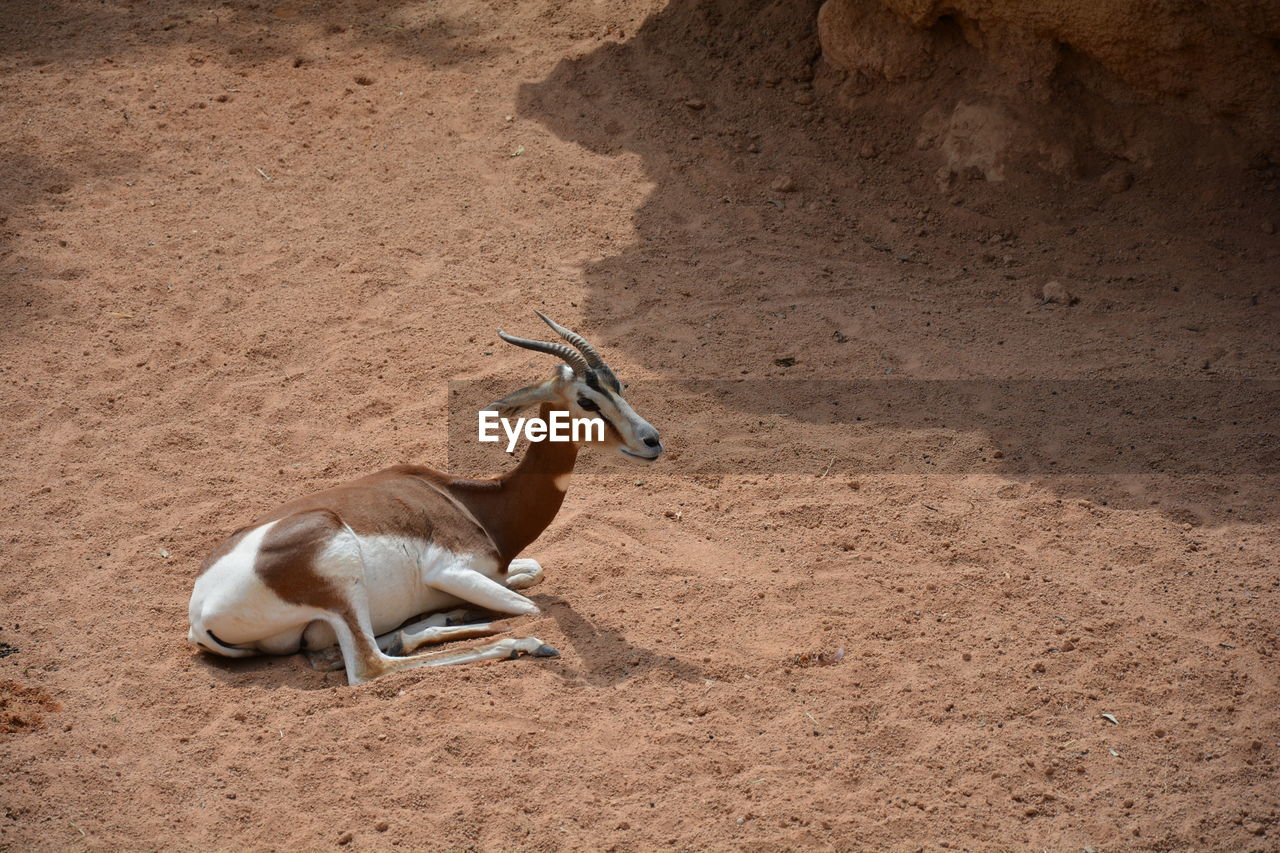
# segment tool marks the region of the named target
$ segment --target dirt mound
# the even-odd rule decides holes
[[[1163,160],[1234,165],[1249,161],[1269,163],[1280,122],[1280,7],[1273,3],[1169,4],[1075,0],[1025,3],[996,0],[827,0],[819,12],[819,31],[826,59],[857,76],[906,86],[918,94],[912,106],[926,109],[921,145],[938,145],[953,169],[979,168],[987,179],[1003,180],[1007,162],[1025,159],[1058,173],[1088,173],[1109,157],[1147,169]]]
[[[25,686],[14,680],[7,679],[0,681],[0,734],[11,734],[38,729],[44,724],[44,713],[61,711],[61,705],[43,690],[37,687]]]

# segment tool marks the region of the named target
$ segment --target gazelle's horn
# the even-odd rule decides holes
[[[511,344],[524,348],[557,356],[571,366],[576,374],[585,375],[592,367],[581,354],[568,345],[554,342],[547,342],[522,338],[510,335],[499,329],[498,334],[501,339]]]
[[[556,322],[541,312],[535,310],[536,315],[541,319],[565,340],[582,352],[591,368],[607,367],[607,365],[597,351],[581,336]]]

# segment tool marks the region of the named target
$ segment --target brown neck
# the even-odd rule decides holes
[[[492,480],[476,483],[480,488],[468,489],[464,499],[469,509],[489,534],[498,548],[504,565],[535,540],[553,520],[562,503],[569,477],[575,464],[578,448],[573,442],[544,441],[530,443],[525,455],[516,468]],[[539,409],[539,417],[548,421],[552,407],[544,402]]]

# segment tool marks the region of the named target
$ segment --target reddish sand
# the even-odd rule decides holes
[[[4,425],[0,661],[0,849],[416,849],[1277,849],[1280,836],[1277,531],[1280,288],[1275,175],[1255,168],[1232,185],[1201,185],[1171,165],[1116,195],[1094,181],[966,181],[940,192],[935,155],[914,146],[919,106],[848,86],[817,57],[813,5],[675,2],[221,4],[63,1],[9,4],[0,23],[0,311]],[[199,561],[229,531],[285,499],[402,461],[445,465],[450,380],[475,378],[508,390],[548,375],[550,360],[500,344],[494,328],[536,334],[535,306],[592,337],[672,448],[656,467],[586,459],[557,521],[529,551],[547,570],[534,596],[546,613],[519,626],[563,650],[562,657],[397,674],[354,689],[296,656],[224,663],[186,645],[186,603]],[[1077,300],[1041,301],[1051,279]],[[744,394],[706,381],[752,379]]]

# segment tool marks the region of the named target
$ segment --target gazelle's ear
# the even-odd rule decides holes
[[[527,407],[551,401],[557,398],[557,385],[563,380],[558,374],[557,376],[541,384],[525,387],[511,393],[485,407],[484,411],[496,411],[500,417],[507,418],[511,417]],[[572,375],[572,371],[565,369]]]

